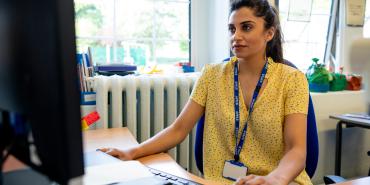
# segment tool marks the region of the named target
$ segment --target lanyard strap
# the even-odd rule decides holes
[[[259,80],[254,91],[249,110],[249,115],[244,127],[243,130],[239,143],[238,142],[239,125],[240,121],[239,104],[239,89],[238,68],[238,62],[235,62],[234,67],[234,102],[235,108],[234,106],[235,112],[235,138],[236,144],[235,148],[234,157],[235,161],[239,161],[240,152],[241,152],[245,139],[247,133],[248,121],[252,114],[255,102],[258,96],[260,90],[262,86],[265,76],[267,72],[268,63],[266,60],[266,62],[263,69],[262,70]]]

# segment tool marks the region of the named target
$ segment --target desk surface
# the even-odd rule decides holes
[[[362,119],[354,117],[343,115],[330,115],[329,117],[333,119],[335,119],[348,123],[352,124],[356,124],[356,126],[360,126],[368,128],[370,127],[370,120],[368,119]]]
[[[370,177],[366,177],[358,179],[354,180],[348,181],[341,183],[336,184],[338,185],[369,185],[370,183]]]
[[[132,135],[127,128],[115,128],[113,129],[106,129],[92,130],[84,132],[84,151],[86,152],[94,150],[101,147],[108,147],[125,148],[139,144]],[[161,153],[138,159],[142,163],[150,167],[176,175],[180,177],[188,179],[204,184],[217,184],[217,183],[206,180],[189,173],[179,166],[169,155],[165,153]],[[337,184],[340,185],[370,185],[370,177],[368,177]]]
[[[118,128],[114,129],[94,130],[84,132],[84,151],[86,152],[94,150],[101,147],[112,147],[123,148],[132,146],[138,144],[134,138],[130,133],[127,128]],[[206,180],[189,173],[183,169],[167,154],[162,153],[160,154],[153,155],[146,157],[140,158],[139,161],[146,165],[172,174],[204,184],[217,184]],[[20,162],[16,159],[11,156],[5,161],[3,168],[3,172],[24,168],[24,164]],[[362,178],[337,184],[340,185],[370,185],[370,177],[366,177]]]
[[[105,147],[126,148],[134,146],[138,144],[136,140],[132,135],[127,128],[114,128],[110,129],[89,130],[84,132],[84,151],[87,152],[95,150],[98,148]],[[172,159],[168,154],[164,153],[152,155],[145,157],[140,158],[137,160],[145,165],[177,176],[187,179],[195,181],[202,184],[217,184],[217,183],[206,180],[187,172]]]

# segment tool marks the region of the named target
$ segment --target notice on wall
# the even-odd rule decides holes
[[[311,15],[312,9],[312,0],[290,0],[289,2],[288,21],[295,21],[306,22],[310,22]]]
[[[346,22],[348,26],[363,26],[364,24],[364,18],[365,10],[366,0],[347,0],[346,3]]]

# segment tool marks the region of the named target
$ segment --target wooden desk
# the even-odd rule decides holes
[[[123,148],[133,146],[138,144],[127,128],[116,128],[112,129],[102,129],[98,130],[84,131],[84,151],[86,152],[95,150],[96,148],[105,147],[112,147]],[[167,154],[163,153],[159,154],[153,155],[146,157],[140,158],[139,161],[146,165],[178,176],[184,178],[188,179],[204,184],[217,184],[217,183],[206,180],[189,173],[183,169]],[[3,172],[15,170],[25,168],[24,164],[20,163],[18,160],[13,157],[9,157],[6,161],[4,165]],[[366,177],[338,184],[339,185],[370,185],[370,177]]]
[[[342,125],[344,125],[347,127],[357,127],[370,129],[370,120],[364,119],[354,118],[342,115],[329,115],[330,118],[339,120],[336,127],[336,139],[335,158],[335,175],[336,175],[340,176],[341,170],[341,159],[342,141]]]
[[[136,140],[132,135],[127,128],[113,128],[109,129],[104,129],[84,131],[84,151],[87,152],[95,150],[98,148],[106,147],[125,148],[134,146],[138,144]],[[137,159],[142,163],[147,166],[190,180],[203,184],[217,184],[217,183],[206,180],[187,172],[174,161],[167,153],[161,153]]]

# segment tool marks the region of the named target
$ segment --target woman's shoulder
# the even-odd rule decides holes
[[[275,63],[273,78],[273,79],[277,80],[277,83],[282,84],[291,83],[295,84],[296,83],[305,83],[305,81],[307,81],[306,77],[304,73],[298,69],[291,66],[287,65],[283,63]]]
[[[304,75],[304,73],[300,70],[287,64],[281,63],[276,63],[274,64],[278,67],[276,67],[281,74],[285,76],[298,75]]]
[[[288,89],[301,89],[305,91],[308,89],[308,83],[306,77],[304,73],[298,69],[288,65],[281,63],[275,63],[276,66],[274,74],[273,80],[272,80],[274,84],[278,84],[279,86],[283,85],[283,89],[286,93]]]
[[[223,74],[229,70],[230,70],[231,64],[233,62],[229,61],[220,61],[218,62],[210,63],[205,65],[204,70],[212,74],[221,74],[219,73]]]

